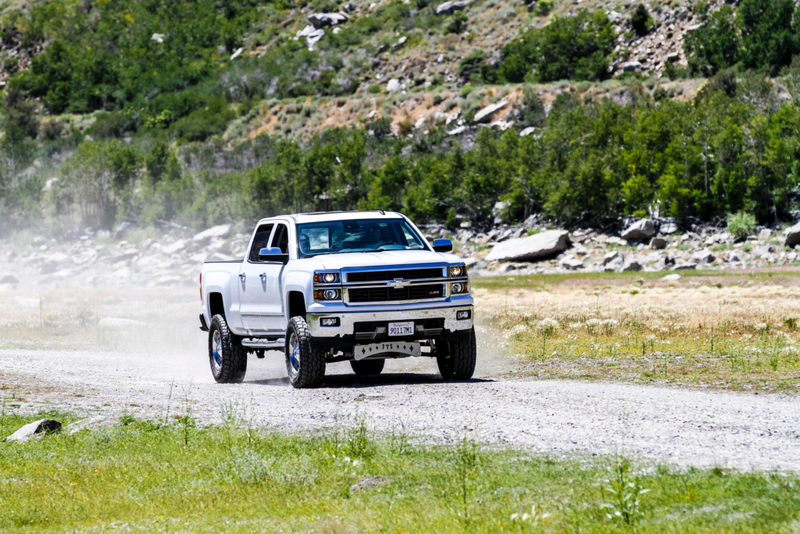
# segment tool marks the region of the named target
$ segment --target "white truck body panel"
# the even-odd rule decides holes
[[[223,311],[230,331],[241,337],[274,339],[284,335],[292,312],[291,295],[302,295],[309,329],[313,336],[323,338],[339,338],[352,336],[354,324],[360,321],[398,321],[432,319],[442,320],[446,332],[470,330],[473,324],[472,310],[473,302],[470,292],[460,295],[451,294],[450,265],[464,265],[460,258],[452,254],[435,252],[419,230],[405,217],[397,213],[367,212],[304,214],[263,219],[256,225],[242,262],[209,262],[204,264],[201,277],[202,321],[205,325],[211,324],[212,315]],[[366,219],[404,220],[416,231],[428,250],[387,250],[370,252],[332,253],[299,259],[297,225],[311,222],[357,220]],[[444,287],[444,293],[438,298],[390,302],[348,302],[349,291],[346,283],[341,283],[343,297],[340,301],[322,302],[314,297],[314,271],[332,271],[343,273],[360,270],[373,271],[405,270],[424,267],[441,268],[446,275],[437,282]],[[278,225],[283,223],[288,231],[288,263],[251,261],[250,255],[258,229],[273,224],[270,244],[275,239]],[[340,328],[320,327],[320,317],[339,317]],[[469,311],[469,319],[456,319],[457,311]],[[394,282],[387,281],[377,283],[389,286]],[[399,285],[415,283],[404,279]]]

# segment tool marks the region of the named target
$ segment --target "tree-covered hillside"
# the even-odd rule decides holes
[[[300,210],[373,208],[400,209],[420,221],[491,223],[497,214],[509,222],[540,212],[565,225],[605,225],[627,215],[659,214],[713,220],[744,209],[764,223],[792,220],[798,182],[800,64],[791,63],[800,46],[794,3],[784,0],[744,0],[736,7],[699,2],[692,5],[629,4],[626,9],[590,3],[585,10],[544,0],[524,6],[496,0],[480,0],[447,9],[424,0],[371,3],[217,1],[47,0],[6,9],[0,23],[3,94],[0,188],[3,228],[7,232],[24,225],[111,228],[125,221],[146,225],[174,223],[197,226]],[[712,76],[697,94],[684,93],[677,79]],[[681,38],[681,55],[651,44]],[[328,25],[313,13],[333,13],[336,24]],[[501,100],[496,111],[482,109]]]

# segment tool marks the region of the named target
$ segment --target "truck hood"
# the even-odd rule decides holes
[[[409,267],[416,264],[447,263],[461,263],[462,259],[452,254],[447,254],[421,250],[400,250],[398,251],[389,251],[358,253],[330,254],[299,260],[311,269],[339,270],[345,268],[395,266]]]

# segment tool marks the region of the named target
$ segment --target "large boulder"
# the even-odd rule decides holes
[[[457,11],[463,11],[472,0],[458,0],[456,1],[448,1],[443,3],[436,7],[436,15],[451,15]]]
[[[796,245],[800,244],[800,222],[788,228],[784,232],[784,246],[794,247]]]
[[[36,434],[45,434],[57,431],[61,428],[62,424],[58,421],[50,419],[42,419],[28,424],[22,427],[4,440],[7,441],[22,443],[28,440]]]
[[[476,113],[474,117],[474,123],[488,122],[492,115],[509,104],[509,100],[504,99],[499,102],[487,106]]]
[[[316,13],[308,15],[308,20],[310,24],[318,28],[340,24],[341,24],[350,19],[348,14],[341,12],[335,13]]]
[[[215,226],[197,234],[193,238],[194,242],[200,245],[206,245],[210,243],[213,238],[224,238],[230,235],[233,226],[229,224]]]
[[[557,255],[567,249],[570,245],[568,232],[563,230],[550,230],[523,238],[513,239],[497,244],[486,257],[486,261],[532,261],[544,259]]]
[[[641,219],[628,227],[621,235],[622,239],[630,241],[643,241],[652,238],[656,233],[656,229],[652,220],[648,219]]]

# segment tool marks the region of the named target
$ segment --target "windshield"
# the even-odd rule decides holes
[[[312,223],[298,225],[298,243],[300,258],[325,254],[395,250],[420,250],[426,248],[422,239],[404,219],[367,219],[358,220],[335,221]]]

